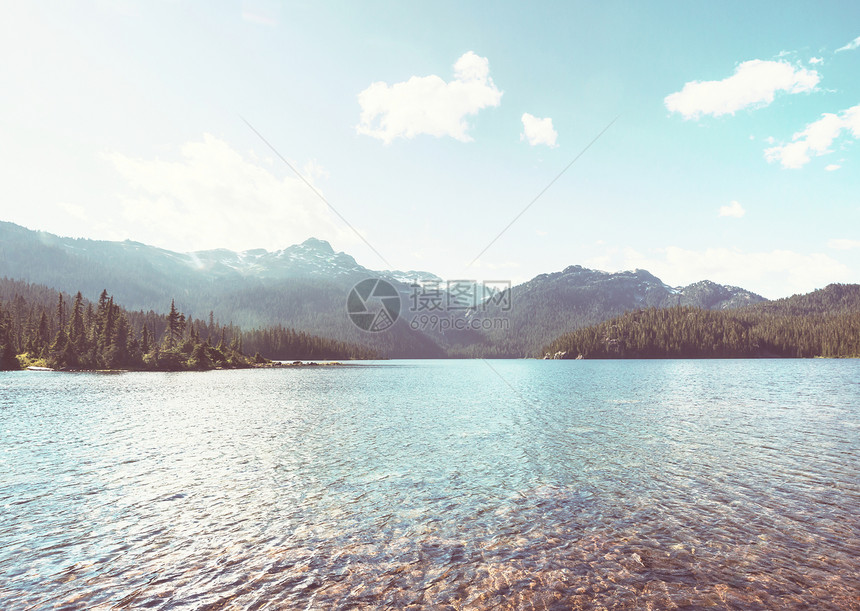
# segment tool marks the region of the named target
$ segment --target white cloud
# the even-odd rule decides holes
[[[813,57],[808,60],[808,64],[817,65],[823,63],[823,58],[819,57]]]
[[[483,108],[499,106],[502,95],[489,76],[489,60],[470,51],[459,58],[454,65],[454,80],[447,82],[435,75],[422,77],[414,76],[406,81],[389,85],[384,82],[375,82],[358,94],[358,101],[361,107],[360,124],[356,127],[358,133],[380,139],[387,144],[398,138],[411,138],[423,134],[439,137],[446,136],[465,142],[473,140],[468,133],[469,126],[465,117],[476,114]]]
[[[836,50],[837,54],[838,52],[854,50],[860,47],[860,36],[859,36],[853,40],[842,47],[841,47]]]
[[[831,152],[830,147],[837,138],[842,134],[843,130],[851,133],[855,138],[860,137],[860,104],[836,114],[824,113],[819,120],[807,125],[805,129],[794,134],[790,143],[765,149],[764,154],[766,159],[770,162],[779,162],[784,168],[798,169],[810,161],[812,156],[820,156]]]
[[[176,250],[197,250],[221,247],[239,250],[262,247],[272,250],[280,249],[314,236],[323,239],[353,243],[352,235],[334,216],[325,204],[299,179],[289,175],[279,176],[232,149],[227,143],[205,133],[202,140],[189,142],[181,146],[181,159],[174,161],[136,159],[114,152],[105,156],[126,180],[132,192],[120,196],[121,218],[113,220],[118,226],[127,227],[130,221],[136,226],[132,239]],[[307,167],[312,170],[311,181],[323,171],[311,162]]]
[[[828,243],[828,247],[837,250],[849,250],[860,249],[860,241],[856,240],[846,239],[831,239]]]
[[[852,134],[855,138],[860,138],[860,104],[850,108],[843,112],[843,120],[845,129],[850,130]]]
[[[830,164],[824,167],[824,169],[829,172],[834,171],[835,171],[841,168],[841,165],[837,164]]]
[[[534,116],[529,113],[524,113],[521,118],[523,125],[523,132],[520,139],[527,139],[531,146],[535,146],[539,144],[544,144],[553,148],[557,146],[557,139],[558,135],[553,126],[551,118],[539,118]]]
[[[745,215],[746,211],[737,201],[732,201],[729,205],[725,205],[720,207],[719,212],[719,217],[725,217],[740,218]]]
[[[740,64],[733,75],[720,81],[692,81],[685,84],[681,91],[671,94],[663,100],[668,111],[681,113],[685,119],[697,118],[703,115],[720,116],[726,114],[733,114],[737,111],[749,107],[761,107],[770,104],[777,92],[798,93],[812,91],[819,82],[819,74],[815,71],[793,66],[786,61],[749,60]]]
[[[603,256],[586,261],[587,266],[613,271],[621,269],[647,269],[665,282],[677,286],[685,285],[705,279],[724,284],[739,286],[772,299],[799,293],[806,293],[834,282],[856,282],[856,274],[847,266],[825,254],[817,253],[806,254],[785,250],[775,250],[768,252],[747,252],[725,248],[710,248],[703,250],[692,250],[675,247],[667,247],[644,254],[632,249],[609,251]]]

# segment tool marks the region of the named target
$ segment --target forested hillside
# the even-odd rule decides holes
[[[144,311],[130,312],[121,307],[103,290],[97,303],[85,300],[79,291],[74,297],[37,285],[4,279],[0,283],[0,369],[16,369],[21,366],[34,365],[63,369],[203,369],[251,366],[268,358],[285,359],[373,358],[377,355],[371,350],[314,336],[282,327],[244,331],[234,326],[218,324],[211,313],[208,320],[196,320],[181,313],[172,301],[167,315]],[[244,354],[256,354],[253,360]]]
[[[560,358],[712,358],[745,357],[860,357],[860,285],[832,284],[818,291],[736,310],[709,311],[691,307],[653,308],[628,313],[605,322],[565,334],[547,346],[543,353]]]

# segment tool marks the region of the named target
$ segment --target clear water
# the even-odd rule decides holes
[[[340,367],[169,374],[118,374],[0,373],[0,608],[422,608],[596,608],[860,609],[860,361],[405,361]]]

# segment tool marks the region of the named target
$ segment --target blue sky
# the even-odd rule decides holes
[[[779,2],[479,3],[443,2],[177,2],[6,2],[0,10],[0,183],[0,219],[63,235],[139,241],[175,250],[283,248],[312,236],[328,240],[369,268],[426,269],[449,279],[521,281],[574,264],[612,271],[645,267],[673,286],[704,279],[742,286],[773,298],[811,290],[832,282],[860,282],[860,6],[855,2]],[[347,219],[347,225],[261,141],[245,119]],[[616,118],[615,122],[500,238],[499,233]]]

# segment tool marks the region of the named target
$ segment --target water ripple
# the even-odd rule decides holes
[[[0,608],[48,608],[261,609],[297,608],[602,609],[607,608],[860,609],[860,388],[860,363],[849,361],[493,362],[506,384],[479,362],[395,362],[357,367],[116,376],[0,373]]]

